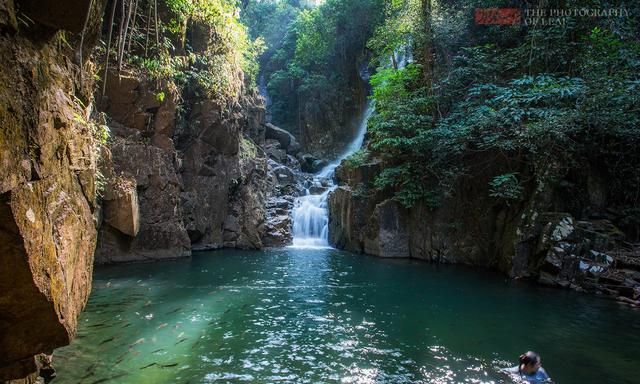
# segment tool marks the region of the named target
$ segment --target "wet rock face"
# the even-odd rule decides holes
[[[491,171],[477,170],[475,182],[465,186],[464,192],[449,199],[436,209],[431,208],[422,202],[407,210],[391,200],[388,191],[376,191],[372,184],[382,167],[378,159],[357,167],[339,166],[335,174],[341,186],[330,196],[330,239],[337,246],[381,256],[410,257],[434,262],[461,263],[488,266],[508,272],[513,249],[494,236],[497,232],[506,239],[513,236],[516,229],[515,220],[516,215],[512,208],[501,206],[489,198],[488,183],[492,176]]]
[[[75,335],[78,315],[86,303],[91,287],[96,232],[93,213],[96,206],[96,190],[95,175],[100,147],[93,135],[89,110],[75,100],[74,95],[80,99],[91,100],[91,75],[84,76],[84,82],[79,82],[78,69],[71,59],[73,52],[66,52],[60,36],[51,29],[45,37],[34,31],[24,31],[15,23],[14,2],[0,1],[0,82],[0,167],[0,381],[19,379],[23,382],[35,379],[39,366],[35,356],[67,344]],[[102,15],[91,15],[89,28],[96,28],[95,20]],[[95,1],[94,6],[101,9],[104,1]],[[64,0],[56,4],[61,7],[68,6]]]
[[[279,247],[290,245],[293,239],[292,236],[293,222],[291,216],[296,197],[306,194],[305,189],[312,187],[311,182],[311,175],[301,172],[299,163],[294,160],[290,154],[282,164],[269,158],[268,165],[269,185],[266,202],[266,209],[264,229],[262,241],[265,247]]]
[[[184,203],[184,221],[192,243],[198,249],[211,249],[223,247],[223,227],[227,214],[229,192],[232,181],[238,179],[240,175],[238,152],[239,154],[240,136],[239,116],[231,113],[224,106],[209,100],[195,102],[187,120],[189,122],[183,131],[179,133],[178,148],[185,154],[182,163],[182,176],[184,183],[184,189],[181,197]]]

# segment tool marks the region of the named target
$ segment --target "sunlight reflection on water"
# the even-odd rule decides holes
[[[627,378],[640,374],[634,360],[639,346],[637,316],[626,309],[569,292],[514,285],[498,275],[475,272],[465,268],[441,267],[407,261],[383,260],[331,250],[284,250],[265,252],[224,251],[198,254],[192,260],[101,268],[96,271],[93,294],[81,320],[77,338],[70,346],[56,350],[54,360],[58,370],[57,383],[89,383],[109,381],[120,383],[202,383],[235,382],[270,383],[504,383],[507,379],[499,370],[510,365],[527,348],[540,350],[546,370],[560,383],[583,383],[584,377],[605,376],[610,383],[628,383]],[[592,371],[580,372],[576,363],[562,358],[570,347]],[[523,326],[537,331],[521,335],[518,330]],[[614,327],[619,322],[629,327]]]

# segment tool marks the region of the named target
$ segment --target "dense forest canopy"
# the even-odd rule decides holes
[[[519,201],[527,191],[563,187],[569,199],[583,183],[586,170],[597,168],[608,178],[607,196],[636,217],[640,200],[640,154],[637,150],[640,143],[639,79],[640,59],[638,8],[637,2],[555,2],[548,2],[545,8],[625,7],[629,15],[624,17],[566,17],[559,25],[479,25],[474,22],[473,9],[500,6],[514,6],[514,2],[478,1],[430,1],[431,12],[420,17],[418,7],[409,0],[389,5],[383,28],[368,43],[382,63],[406,41],[413,42],[413,49],[431,51],[432,62],[425,62],[424,56],[416,55],[415,62],[402,69],[385,66],[371,80],[377,110],[369,125],[370,139],[369,154],[358,154],[352,159],[362,163],[369,156],[383,159],[384,170],[375,181],[376,188],[392,190],[398,200],[409,207],[423,200],[436,207],[442,199],[452,195],[460,182],[474,176],[469,170],[480,163],[490,164],[496,175],[490,183],[490,194],[508,204]]]

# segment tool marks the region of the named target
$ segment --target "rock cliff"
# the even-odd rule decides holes
[[[1,0],[0,6],[0,95],[0,382],[32,382],[47,359],[39,356],[67,343],[75,336],[78,316],[87,301],[91,287],[94,249],[96,242],[95,220],[97,187],[95,175],[100,153],[100,143],[95,133],[100,128],[92,118],[93,64],[86,59],[97,38],[105,1],[100,0],[91,2],[67,0],[55,1]],[[55,9],[68,17],[60,18],[47,11]]]
[[[605,199],[606,178],[598,177],[598,164],[589,164],[571,178],[552,187],[528,186],[524,200],[508,204],[491,197],[488,188],[489,181],[501,164],[495,163],[489,168],[482,159],[469,159],[470,177],[455,187],[455,195],[445,200],[436,209],[423,202],[408,210],[390,197],[389,191],[378,191],[371,184],[383,166],[376,160],[357,166],[341,165],[336,172],[340,185],[330,196],[330,242],[339,248],[385,257],[410,257],[434,262],[470,264],[497,269],[515,278],[530,278],[549,285],[620,295],[631,295],[633,286],[640,283],[640,248],[637,244],[637,228],[625,221],[625,216]],[[568,191],[564,185],[573,185],[573,191]]]
[[[170,81],[159,84],[132,70],[127,73],[110,73],[100,105],[109,118],[113,137],[110,147],[110,162],[104,163],[108,192],[118,190],[122,178],[130,180],[128,198],[118,198],[116,204],[105,204],[105,218],[100,230],[96,263],[149,260],[189,256],[192,250],[212,249],[224,247],[261,248],[265,208],[265,195],[268,189],[266,156],[259,146],[265,141],[264,108],[260,96],[242,91],[235,97],[223,102],[189,94],[189,89],[179,90]],[[121,221],[132,222],[140,222],[138,232],[113,225]],[[104,200],[109,201],[112,193],[108,193]]]

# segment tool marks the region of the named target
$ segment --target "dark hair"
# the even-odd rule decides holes
[[[540,360],[540,356],[536,353],[532,351],[529,351],[525,353],[521,355],[520,354],[519,360],[520,364],[529,365],[533,365],[537,364]]]

